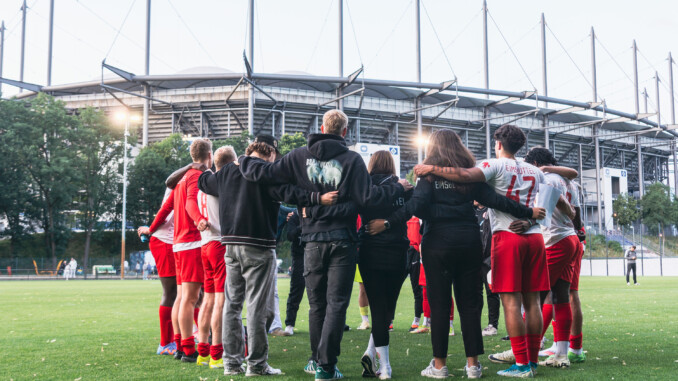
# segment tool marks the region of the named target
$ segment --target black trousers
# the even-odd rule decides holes
[[[415,261],[411,261],[410,264],[409,276],[413,294],[414,298],[414,311],[415,317],[420,318],[423,312],[423,301],[422,288],[419,284],[420,268],[420,260]],[[417,252],[417,258],[419,255]]]
[[[308,300],[310,305],[309,316],[309,333],[312,355],[311,359],[315,360],[325,371],[332,371],[340,354],[340,349],[346,317],[346,311],[350,301],[356,268],[357,248],[356,243],[348,241],[334,241],[332,242],[308,242],[305,247],[304,254],[304,274]]]
[[[431,246],[425,236],[421,246],[422,258],[426,275],[427,285],[427,294],[431,310],[431,338],[433,350],[433,356],[439,358],[446,358],[448,353],[449,320],[452,296],[452,284],[454,284],[454,294],[459,314],[466,357],[473,357],[484,353],[481,325],[481,315],[483,303],[482,296],[481,263],[481,248],[479,236],[477,242],[471,238],[466,246]]]
[[[626,280],[628,284],[629,282],[629,276],[631,272],[632,270],[633,272],[633,278],[634,284],[637,283],[636,276],[636,263],[629,263],[628,262],[627,267]]]
[[[286,326],[295,326],[298,311],[300,303],[303,298],[305,286],[304,273],[304,257],[303,253],[292,253],[292,266],[289,297],[288,296],[285,323]]]
[[[398,297],[404,281],[407,274],[405,268],[397,271],[366,267],[360,265],[360,272],[369,302],[372,319],[372,324],[371,331],[376,348],[389,345],[389,326],[394,316]]]
[[[493,293],[490,289],[487,279],[487,274],[489,273],[490,269],[483,267],[483,281],[485,288],[487,302],[488,308],[488,324],[492,325],[493,327],[498,328],[498,324],[500,313],[500,297],[498,293]]]

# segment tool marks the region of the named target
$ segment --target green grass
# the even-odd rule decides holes
[[[31,379],[88,380],[98,379],[229,380],[221,372],[179,362],[168,357],[155,355],[159,336],[157,307],[160,293],[159,281],[122,281],[65,281],[0,282],[0,326],[2,330],[0,337],[0,379],[26,380]],[[570,370],[540,369],[539,378],[570,380],[625,379],[675,379],[678,369],[677,313],[675,302],[678,297],[678,278],[641,278],[639,287],[627,287],[622,278],[585,278],[581,282],[581,295],[585,319],[584,328],[584,347],[588,352],[587,363],[573,365]],[[430,336],[407,334],[413,311],[411,289],[407,280],[400,298],[391,340],[391,359],[395,379],[423,379],[418,375],[431,359]],[[284,370],[285,376],[274,378],[278,380],[313,379],[302,371],[309,354],[307,322],[307,303],[304,297],[295,336],[284,338],[270,337],[269,363]],[[339,367],[347,378],[358,379],[361,373],[359,362],[370,333],[353,329],[344,335]],[[449,368],[455,377],[463,376],[464,353],[459,324],[455,321],[457,336],[450,338]],[[485,355],[508,348],[508,343],[499,339],[505,333],[502,315],[499,336],[485,339]],[[354,329],[360,321],[357,305],[357,286],[349,311],[348,323]],[[483,355],[484,377],[497,379],[495,372],[505,367],[490,363]],[[289,284],[288,279],[279,279],[281,306],[285,305]],[[488,324],[484,315],[483,325]]]

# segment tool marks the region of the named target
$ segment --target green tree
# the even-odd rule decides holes
[[[640,218],[640,212],[638,202],[633,196],[626,193],[621,193],[613,203],[613,211],[616,215],[616,220],[617,224],[623,227],[627,227]]]
[[[663,184],[659,183],[655,183],[648,186],[645,194],[642,198],[640,203],[642,208],[643,223],[654,233],[658,233],[658,229],[663,230],[666,224],[672,222],[672,211],[673,207],[671,201],[670,188]]]
[[[307,145],[307,140],[300,131],[294,134],[286,134],[282,136],[279,142],[279,150],[283,156],[284,155],[296,148],[302,147]]]
[[[79,154],[82,164],[80,171],[82,178],[81,188],[78,200],[79,218],[85,231],[85,238],[82,268],[87,269],[89,260],[91,239],[96,223],[102,215],[115,211],[116,202],[120,197],[118,185],[122,182],[118,167],[123,155],[123,132],[121,128],[114,129],[104,113],[90,108],[84,108],[78,115],[80,126],[77,136],[77,142]]]
[[[3,180],[0,184],[0,213],[6,217],[8,225],[3,234],[10,237],[9,251],[12,257],[17,256],[23,243],[31,229],[31,225],[29,219],[34,191],[27,172],[22,165],[22,153],[23,148],[16,133],[17,129],[22,125],[27,124],[30,117],[28,107],[22,102],[0,100],[0,176]]]
[[[244,131],[240,134],[229,138],[217,140],[213,141],[213,149],[215,150],[219,147],[229,145],[233,147],[237,155],[244,155],[246,149],[250,143],[254,138],[250,135],[249,135],[248,131]]]
[[[27,172],[33,196],[33,202],[40,221],[40,226],[45,232],[46,251],[52,259],[52,265],[56,268],[57,256],[62,254],[68,241],[70,230],[67,225],[68,215],[73,211],[73,201],[79,189],[81,161],[78,155],[77,138],[79,124],[77,119],[68,113],[63,103],[41,92],[30,104],[30,112],[24,123],[16,123],[11,133],[11,142],[17,149],[17,157],[20,165]]]

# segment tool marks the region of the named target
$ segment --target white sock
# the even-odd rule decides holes
[[[569,348],[568,350],[573,353],[577,355],[581,355],[583,352],[583,348],[577,349]]]
[[[556,342],[556,350],[555,352],[557,356],[567,355],[567,352],[569,344],[569,340],[567,341],[560,341]]]
[[[430,324],[430,319],[428,317],[424,317],[423,320],[422,326],[429,326]]]
[[[376,350],[379,356],[380,366],[380,370],[389,369],[391,369],[389,358],[389,347],[388,345],[386,346],[376,347]]]
[[[453,327],[453,320],[450,320],[450,327]]]
[[[420,319],[419,317],[415,317],[413,320],[412,325],[419,325]]]
[[[363,323],[364,322],[369,323],[369,316],[367,315],[361,315]]]
[[[367,348],[365,352],[367,354],[371,357],[374,357],[375,355],[375,349],[373,337],[371,334],[370,337]]]
[[[551,347],[547,349],[548,351],[553,352],[555,353],[557,349],[557,343],[554,341]]]

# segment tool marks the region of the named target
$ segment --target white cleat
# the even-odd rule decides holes
[[[488,358],[491,362],[499,364],[514,364],[516,360],[514,355],[511,349],[508,350],[503,352],[502,352],[494,354],[488,356]]]
[[[570,368],[570,362],[567,355],[551,355],[546,360],[538,362],[540,366],[559,368]]]

